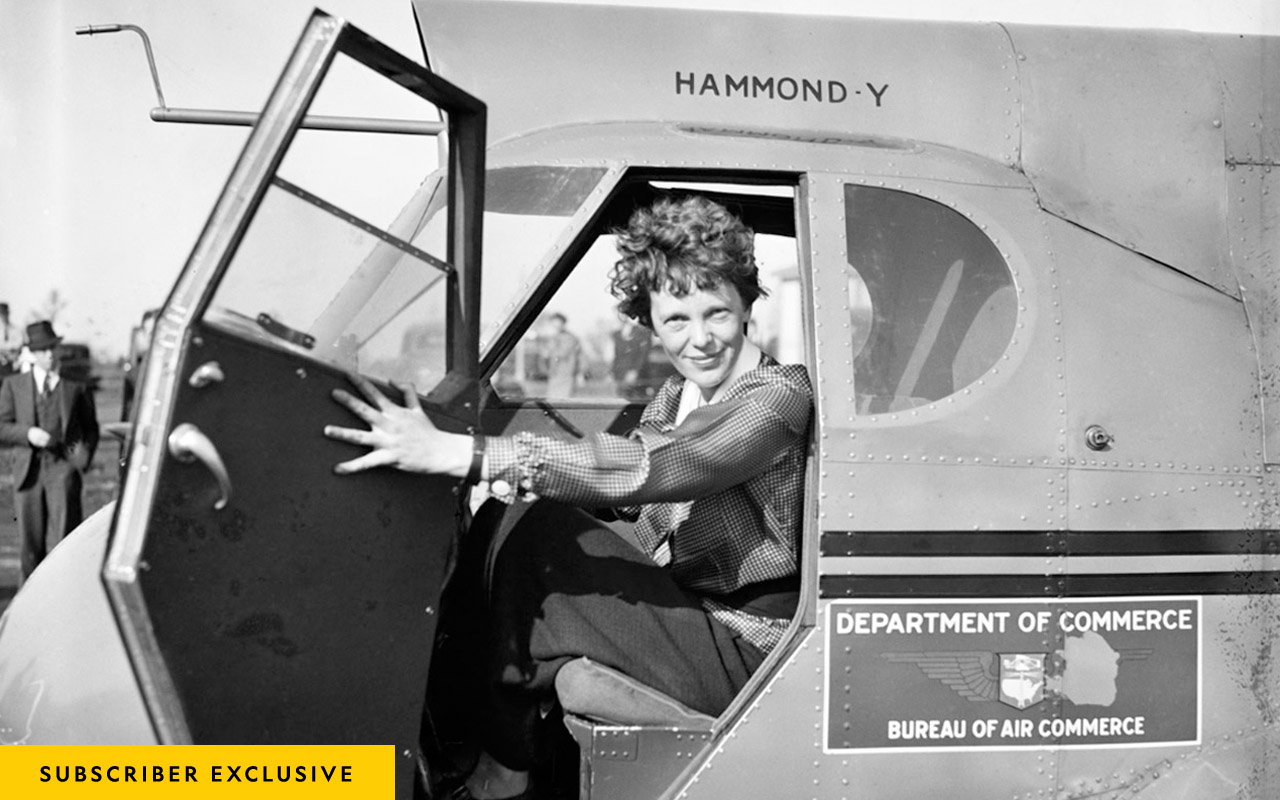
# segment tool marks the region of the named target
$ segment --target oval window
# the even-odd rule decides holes
[[[994,245],[967,217],[939,203],[911,193],[847,184],[845,198],[849,314],[854,339],[856,407],[861,415],[890,412],[938,401],[974,382],[996,363],[1012,339],[1016,317],[1016,292],[1009,268]]]

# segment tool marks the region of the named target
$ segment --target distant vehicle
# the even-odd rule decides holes
[[[121,416],[121,421],[128,421],[132,412],[134,399],[142,374],[150,344],[155,322],[159,309],[148,309],[143,315],[139,323],[131,328],[129,349],[123,364]]]
[[[92,390],[96,391],[99,387],[101,376],[94,372],[94,364],[88,344],[64,341],[58,344],[56,353],[58,361],[60,374],[67,379],[85,384]]]
[[[1267,37],[472,0],[415,0],[429,71],[325,13],[313,14],[162,311],[138,394],[121,496],[56,549],[13,600],[0,630],[0,740],[27,743],[395,743],[398,798],[411,799],[442,764],[422,733],[452,688],[429,680],[450,556],[471,512],[456,480],[387,471],[338,479],[331,468],[359,450],[322,436],[350,370],[383,384],[411,379],[442,429],[559,434],[632,429],[643,405],[606,387],[561,403],[524,381],[519,346],[549,307],[570,309],[584,332],[617,324],[604,282],[615,256],[611,231],[656,197],[700,192],[728,206],[752,227],[771,295],[751,316],[779,360],[807,365],[817,396],[800,543],[801,603],[784,639],[720,717],[695,714],[633,684],[630,704],[589,703],[568,689],[548,717],[580,744],[568,791],[593,800],[734,800],[738,798],[1276,800],[1280,791],[1280,244],[1280,39]],[[300,146],[312,97],[322,110],[331,67],[336,81],[364,78],[448,121],[438,169],[384,215],[358,209],[409,167],[319,156]],[[615,713],[653,699],[646,717]]]

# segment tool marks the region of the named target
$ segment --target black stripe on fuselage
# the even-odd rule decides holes
[[[1195,573],[1131,574],[1099,574],[1056,576],[1010,575],[826,575],[819,577],[819,595],[824,598],[881,597],[907,598],[1054,597],[1074,597],[1231,594],[1280,594],[1280,572],[1199,572]]]
[[[820,543],[823,558],[908,559],[993,558],[991,573],[976,572],[973,561],[965,562],[964,571],[947,574],[821,574],[819,581],[820,595],[825,598],[872,597],[1066,597],[1196,594],[1280,594],[1280,570],[1232,569],[1205,571],[1194,557],[1275,555],[1280,552],[1280,530],[1238,530],[1230,531],[1122,531],[876,532],[826,531]],[[993,559],[1030,557],[1054,559],[1069,558],[1114,559],[1107,570],[1093,566],[1088,572],[1040,574],[1011,572]],[[1128,558],[1167,557],[1172,568],[1185,556],[1188,570],[1140,571]]]
[[[821,538],[821,554],[825,557],[856,556],[1026,556],[1185,555],[1252,555],[1280,553],[1280,530],[1229,530],[1225,531],[1103,531],[1003,531],[881,532],[825,531]]]

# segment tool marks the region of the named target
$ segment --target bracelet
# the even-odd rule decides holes
[[[498,449],[495,462],[487,463],[490,478],[489,493],[492,498],[509,505],[518,501],[528,503],[536,502],[539,497],[534,488],[540,484],[545,470],[545,453],[540,438],[528,432],[520,432],[510,437],[499,437],[494,440]]]
[[[486,437],[483,435],[473,435],[472,450],[472,457],[469,469],[464,482],[471,484],[476,484],[481,480],[486,446]]]

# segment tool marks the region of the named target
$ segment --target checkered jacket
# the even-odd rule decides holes
[[[675,422],[683,384],[681,376],[670,377],[646,409],[636,429],[627,437],[598,433],[574,442],[525,433],[487,439],[487,461],[491,492],[503,500],[517,493],[546,497],[588,508],[613,507],[622,517],[636,521],[636,537],[658,563],[668,567],[679,584],[702,596],[707,611],[765,651],[777,644],[788,622],[754,616],[713,599],[756,582],[795,575],[802,518],[804,476],[813,393],[803,365],[780,365],[766,354],[757,368],[737,379],[721,401],[692,410],[678,427]]]

